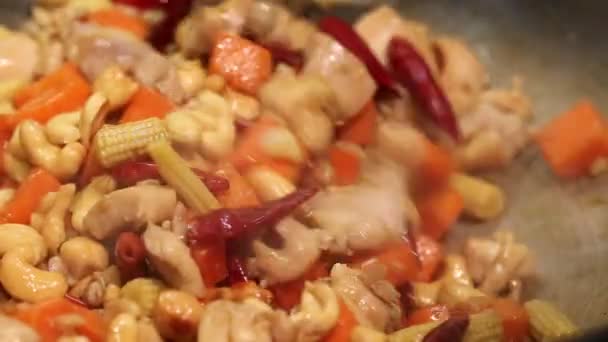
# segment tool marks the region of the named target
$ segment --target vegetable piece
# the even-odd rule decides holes
[[[229,190],[218,195],[218,199],[224,208],[234,209],[239,208],[251,207],[259,205],[260,203],[253,188],[251,187],[240,173],[229,163],[223,163],[218,166],[216,174],[227,179],[230,185]]]
[[[137,161],[127,161],[116,166],[111,170],[112,176],[124,187],[132,186],[139,182],[149,179],[160,179],[161,177],[156,164],[151,162]],[[228,180],[222,177],[196,169],[191,169],[193,171],[213,194],[219,194],[227,191],[230,187]]]
[[[145,276],[146,270],[146,252],[144,243],[140,236],[132,232],[123,232],[118,237],[114,249],[115,261],[120,271],[122,281],[125,282],[137,278]]]
[[[422,135],[420,141],[423,146],[423,154],[415,171],[416,187],[419,189],[425,189],[443,186],[444,184],[448,183],[454,170],[454,163],[448,151],[435,144],[427,138]]]
[[[468,316],[455,316],[457,317],[452,317],[443,322],[432,330],[424,337],[423,342],[435,342],[452,341],[456,342],[458,341],[462,341],[466,331],[469,324],[469,320]]]
[[[195,244],[200,240],[210,235],[217,235],[227,239],[237,238],[244,235],[275,224],[282,219],[293,212],[296,208],[316,194],[317,189],[301,189],[281,199],[265,203],[258,207],[253,207],[233,209],[229,209],[225,208],[216,210],[197,218],[187,233],[187,237],[191,244]]]
[[[299,279],[284,283],[275,285],[271,287],[271,290],[274,295],[275,300],[278,306],[283,309],[288,311],[290,310],[300,303],[302,293],[306,282],[315,280],[329,276],[328,265],[324,262],[317,262],[311,266],[311,268]]]
[[[147,87],[141,86],[132,98],[128,106],[120,120],[121,123],[125,123],[142,120],[155,117],[160,118],[164,117],[175,108],[174,104],[166,97],[157,91]]]
[[[437,321],[424,324],[411,326],[393,333],[389,337],[389,341],[394,342],[413,342],[422,341],[425,335],[426,335],[435,328],[439,326],[442,322]]]
[[[393,37],[389,43],[388,56],[394,77],[405,87],[406,87],[418,105],[428,113],[438,126],[442,128],[456,140],[460,140],[460,132],[453,109],[442,90],[433,78],[432,73],[429,67],[410,42],[400,37]]]
[[[451,176],[450,181],[451,186],[460,194],[463,200],[464,209],[464,213],[477,219],[484,220],[489,220],[495,218],[503,212],[505,200],[504,192],[497,186],[486,181],[480,178],[473,177],[460,173],[456,173]]]
[[[329,158],[333,171],[333,183],[339,186],[344,186],[356,183],[359,178],[360,173],[361,163],[359,156],[354,152],[334,144],[329,151]]]
[[[350,24],[337,17],[332,16],[328,16],[321,19],[319,26],[321,30],[331,36],[361,60],[366,66],[370,74],[375,80],[379,86],[386,88],[390,90],[394,91],[395,87],[395,81],[389,72],[382,65],[365,42],[356,31],[352,28]]]
[[[239,255],[235,253],[235,251],[228,248],[227,257],[228,278],[229,282],[232,286],[241,286],[249,282],[244,264]]]
[[[264,83],[270,78],[272,71],[272,57],[269,51],[253,42],[239,36],[231,34],[221,34],[218,37],[211,53],[209,68],[210,74],[218,74],[222,76],[232,88],[242,91],[250,95],[255,95],[263,83]]]
[[[606,128],[605,121],[590,101],[581,101],[571,109],[553,120],[541,129],[535,138],[546,160],[557,175],[564,178],[571,178],[586,175],[593,162],[605,152],[605,144]]]
[[[187,205],[198,213],[203,214],[220,207],[219,203],[210,191],[166,140],[164,141],[157,141],[148,145],[148,152],[150,156],[157,164],[159,173],[166,182],[177,191],[177,192],[183,199]]]
[[[57,192],[62,184],[56,178],[46,171],[42,169],[34,169],[20,185],[14,196],[4,207],[0,215],[0,222],[5,223],[10,223],[29,224],[32,213],[37,209],[45,195],[50,192]]]
[[[576,325],[572,322],[552,304],[548,302],[540,300],[532,300],[525,303],[524,306],[529,316],[530,322],[531,333],[536,341],[553,341],[575,336],[579,334],[579,330]]]
[[[459,193],[454,190],[451,186],[445,186],[417,196],[416,201],[416,206],[420,214],[422,225],[422,231],[433,239],[438,240],[442,238],[457,220],[461,213],[464,207],[463,200]]]
[[[524,342],[529,334],[529,317],[524,307],[514,300],[503,298],[498,298],[494,300],[492,307],[498,313],[502,319],[503,330],[504,332],[504,342]]]
[[[376,105],[373,100],[367,103],[358,114],[347,122],[346,122],[344,126],[339,129],[338,135],[339,139],[363,146],[369,145],[374,142],[376,129],[376,124],[379,114]]]
[[[409,315],[406,322],[407,326],[411,326],[433,322],[437,321],[441,322],[446,320],[451,317],[447,306],[443,305],[436,305],[434,306],[418,309]]]
[[[364,261],[354,262],[362,266],[369,263],[380,263],[386,267],[386,279],[394,285],[398,286],[416,279],[420,270],[420,262],[413,250],[409,242],[404,239],[387,246],[377,253],[370,257],[356,258]]]
[[[168,133],[160,119],[156,118],[151,118],[146,120],[116,125],[107,125],[100,129],[95,137],[94,144],[97,153],[97,157],[103,167],[109,168],[121,162],[139,157],[145,154],[147,145],[156,141],[166,141],[168,138]]]
[[[34,83],[18,91],[13,98],[14,103],[18,109],[16,114],[10,117],[8,123],[10,127],[15,127],[22,121],[29,119],[44,123],[57,114],[74,111],[79,109],[83,106],[91,92],[91,87],[80,73],[75,65],[67,63],[56,71],[46,76]]]
[[[344,302],[340,300],[340,315],[336,324],[329,334],[322,339],[323,342],[339,342],[350,341],[350,338],[354,330],[358,324],[356,318],[352,312]]]
[[[417,281],[428,282],[432,280],[440,267],[444,257],[444,253],[441,244],[425,235],[420,235],[415,238],[417,249],[417,254],[421,264],[420,272],[418,272]]]
[[[213,288],[220,282],[224,280],[228,277],[227,261],[226,256],[226,245],[224,240],[217,237],[210,236],[198,243],[198,244],[190,247],[191,254],[198,267],[205,284],[209,288]]]
[[[41,336],[41,342],[52,342],[56,341],[62,336],[64,332],[61,325],[56,322],[63,317],[75,317],[80,324],[75,324],[73,329],[76,334],[84,336],[91,342],[100,342],[104,341],[105,335],[105,326],[101,317],[96,313],[70,301],[64,298],[59,298],[35,304],[31,306],[20,308],[17,313],[16,317],[33,328]]]
[[[120,29],[131,33],[143,40],[148,34],[148,24],[143,20],[135,16],[127,14],[123,11],[116,9],[103,9],[87,14],[87,21],[100,25]]]
[[[492,310],[488,310],[474,314],[469,317],[469,325],[462,342],[475,342],[498,341],[502,341],[504,336],[500,317]]]
[[[304,56],[300,52],[288,49],[288,48],[280,44],[276,43],[262,43],[261,46],[271,52],[273,62],[275,65],[281,63],[286,64],[292,67],[298,71],[302,69],[304,62]]]

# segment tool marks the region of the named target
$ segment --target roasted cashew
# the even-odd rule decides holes
[[[82,143],[85,148],[88,148],[91,142],[92,138],[92,131],[94,122],[97,116],[101,114],[103,110],[107,110],[107,108],[104,108],[108,102],[107,98],[100,93],[96,92],[88,98],[84,106],[81,117],[79,125],[81,140]]]
[[[100,94],[108,100],[108,110],[115,110],[125,105],[137,91],[139,87],[137,83],[131,78],[117,65],[111,65],[104,70],[95,80],[93,86],[95,92]]]
[[[298,310],[289,317],[298,331],[298,341],[303,341],[318,340],[334,327],[338,319],[340,311],[338,297],[332,288],[327,283],[320,281],[312,283],[306,283],[304,291],[301,297],[301,302]]]
[[[104,270],[109,264],[109,256],[105,247],[98,242],[86,237],[78,236],[65,241],[60,247],[59,254],[67,269],[70,276],[79,280],[95,272]]]
[[[127,313],[121,313],[112,320],[109,327],[106,342],[137,342],[138,334],[138,329],[137,322],[136,318],[132,315]]]
[[[169,188],[156,185],[143,184],[115,191],[105,195],[90,209],[84,218],[83,223],[83,229],[97,239],[102,240],[113,236],[124,230],[133,230],[138,229],[150,222],[158,223],[171,218],[177,203],[177,196],[175,191]]]
[[[71,222],[74,229],[79,232],[83,232],[83,222],[85,217],[93,206],[107,194],[115,190],[116,188],[116,182],[112,176],[104,175],[95,178],[80,192],[75,197],[70,210],[72,213]]]
[[[173,290],[166,290],[161,293],[159,297],[153,312],[153,320],[160,333],[165,339],[176,340],[182,337],[195,337],[202,312],[202,307],[197,298],[186,292]]]
[[[81,115],[80,111],[76,111],[58,115],[52,118],[46,123],[45,132],[49,142],[55,145],[64,145],[77,142],[80,140],[81,135],[78,126],[81,119]]]
[[[10,178],[15,181],[19,183],[26,179],[31,170],[31,166],[26,162],[16,157],[7,150],[3,153],[3,164],[5,171]]]
[[[38,209],[32,216],[32,227],[40,231],[47,245],[51,254],[56,254],[60,245],[66,240],[66,233],[65,220],[77,187],[73,184],[67,184],[61,186],[57,192],[47,194],[41,205]]]
[[[41,235],[31,227],[17,224],[5,224],[0,226],[0,254],[3,255],[0,265],[0,282],[9,294],[20,300],[30,302],[38,302],[63,296],[68,288],[67,281],[61,273],[45,271],[33,267],[43,261],[47,255],[47,248]]]

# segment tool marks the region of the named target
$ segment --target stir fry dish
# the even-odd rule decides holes
[[[40,0],[21,29],[0,29],[0,180],[0,341],[44,342],[263,341],[426,341],[549,341],[578,334],[578,328],[550,302],[523,297],[523,289],[535,273],[534,253],[506,228],[482,237],[470,237],[457,253],[448,252],[443,242],[457,222],[489,221],[498,218],[508,205],[502,188],[480,177],[482,171],[505,169],[530,142],[537,144],[556,175],[571,178],[602,172],[608,164],[608,126],[591,103],[584,101],[534,133],[530,133],[531,102],[524,92],[522,79],[515,77],[508,88],[494,87],[474,51],[461,39],[431,31],[424,23],[407,19],[386,5],[370,9],[352,24],[332,15],[313,21],[292,8],[292,2],[149,0]]]

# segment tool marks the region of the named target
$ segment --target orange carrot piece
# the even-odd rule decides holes
[[[312,281],[329,276],[328,265],[324,262],[319,261],[310,267],[310,268],[301,278],[285,283],[275,285],[270,288],[274,296],[276,304],[281,308],[288,311],[300,303],[301,297],[306,281]]]
[[[572,178],[585,175],[594,161],[605,152],[606,136],[606,124],[600,113],[596,109],[591,102],[585,100],[580,102],[571,109],[554,119],[540,130],[535,138],[547,162],[558,176],[565,178]]]
[[[323,342],[343,342],[350,341],[352,333],[358,324],[358,322],[356,318],[352,312],[344,302],[340,300],[340,315],[336,324],[329,334],[322,339]]]
[[[338,146],[332,146],[329,151],[329,160],[333,170],[333,183],[339,186],[344,186],[354,184],[358,179],[360,174],[361,162],[359,156],[345,148]]]
[[[128,106],[120,120],[120,123],[125,123],[143,120],[154,117],[163,118],[175,108],[174,104],[166,97],[157,91],[147,87],[141,86],[133,96]]]
[[[351,142],[363,146],[368,145],[374,142],[376,129],[375,128],[379,114],[375,102],[372,100],[366,104],[358,114],[347,122],[344,126],[339,129],[338,136],[340,140]]]
[[[230,208],[238,208],[256,206],[260,204],[255,192],[253,189],[239,172],[235,168],[231,163],[223,163],[218,166],[215,173],[225,178],[229,181],[230,187],[227,191],[221,194],[217,195],[217,199],[221,203],[223,207]]]
[[[255,95],[259,88],[270,78],[273,66],[271,53],[265,48],[237,35],[229,34],[221,34],[216,41],[211,53],[209,67],[210,73],[222,75],[231,87],[251,95]]]
[[[405,240],[401,240],[384,247],[380,251],[364,255],[356,256],[352,259],[351,265],[359,268],[365,264],[374,263],[379,263],[385,266],[386,270],[386,279],[395,286],[399,286],[409,281],[416,280],[420,271],[420,263],[409,242]]]
[[[522,305],[511,299],[499,298],[494,300],[492,308],[501,316],[502,320],[504,335],[503,342],[521,342],[526,341],[529,334],[529,317],[525,309]]]
[[[420,215],[422,223],[422,231],[433,239],[439,240],[445,235],[458,219],[463,209],[463,200],[460,194],[449,186],[445,186],[418,195],[416,199],[416,206]]]
[[[72,63],[65,63],[62,67],[38,80],[18,90],[13,97],[13,102],[16,108],[19,108],[29,101],[37,97],[50,90],[58,88],[63,84],[82,77],[76,65]]]
[[[427,307],[418,309],[409,315],[406,322],[406,326],[410,326],[428,323],[438,321],[442,321],[447,320],[450,316],[447,306],[443,305],[434,305],[436,306]]]
[[[441,244],[425,235],[418,235],[416,238],[416,242],[418,257],[421,263],[421,269],[417,277],[417,281],[428,282],[432,280],[440,267],[444,257],[444,253]]]
[[[28,224],[32,213],[37,209],[44,196],[48,193],[57,191],[62,184],[56,178],[46,171],[42,169],[34,169],[20,185],[11,201],[10,200],[0,214],[0,222],[5,223],[11,223]]]
[[[103,9],[90,13],[87,17],[87,21],[100,25],[120,29],[132,33],[137,37],[141,39],[145,39],[149,31],[149,26],[145,21],[135,16],[126,13],[117,9]]]
[[[418,189],[439,186],[446,184],[455,168],[454,163],[450,155],[446,150],[427,139],[423,139],[424,150],[422,158],[415,171],[416,187]]]
[[[29,307],[19,309],[16,314],[16,318],[21,320],[25,323],[33,328],[41,337],[41,342],[53,342],[58,340],[64,333],[62,327],[56,323],[56,319],[61,316],[70,315],[74,315],[79,317],[83,320],[82,324],[76,325],[74,329],[77,334],[85,336],[92,342],[100,342],[104,341],[106,333],[106,327],[101,317],[96,313],[70,301],[64,298],[58,298],[35,304]]]

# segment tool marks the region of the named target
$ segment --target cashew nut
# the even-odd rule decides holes
[[[115,110],[125,105],[136,92],[138,89],[138,84],[132,79],[117,65],[111,65],[104,70],[95,80],[93,86],[94,91],[102,95],[106,98],[109,105],[108,110]]]
[[[103,115],[103,111],[109,110],[109,106],[104,106],[108,103],[108,99],[105,96],[98,92],[96,92],[88,98],[84,106],[79,125],[81,140],[82,144],[87,148],[88,148],[90,144],[93,137],[92,136],[93,125],[95,120],[98,115]]]
[[[32,164],[39,166],[47,170],[60,179],[67,179],[75,175],[78,171],[81,165],[85,155],[85,148],[79,143],[70,143],[61,148],[50,143],[45,134],[43,127],[38,123],[32,120],[26,120],[20,126],[19,133],[19,137],[23,150]]]
[[[175,340],[181,337],[192,337],[196,335],[198,326],[202,312],[202,306],[195,297],[190,294],[181,291],[171,290],[166,290],[160,294],[153,313],[153,319],[161,335],[166,339]]]
[[[66,279],[61,273],[45,271],[33,267],[43,261],[47,254],[47,248],[41,235],[31,227],[17,224],[5,224],[0,226],[0,253],[3,257],[0,263],[0,282],[9,294],[20,300],[30,302],[38,302],[63,296],[66,292],[68,287]]]
[[[26,179],[31,169],[30,165],[26,162],[16,157],[7,150],[3,155],[3,165],[6,172],[9,177],[13,180],[19,183]]]
[[[206,75],[199,60],[186,60],[182,58],[176,58],[177,73],[181,85],[188,99],[189,98],[193,97],[204,88]]]
[[[138,321],[138,342],[163,342],[163,338],[160,335],[157,329],[153,323],[149,318],[144,317]]]
[[[66,240],[66,230],[65,223],[66,215],[70,206],[77,187],[73,184],[67,184],[61,186],[57,192],[47,194],[38,209],[32,216],[32,226],[40,231],[51,253],[56,254],[60,245]]]
[[[205,292],[205,288],[202,277],[196,264],[192,258],[188,247],[176,235],[157,226],[150,224],[148,228],[144,233],[142,237],[146,248],[148,257],[150,261],[166,282],[173,287],[191,294],[199,298],[203,296]]]
[[[198,341],[202,342],[215,341],[219,342],[240,341],[261,341],[268,342],[272,341],[272,317],[273,311],[271,307],[264,303],[256,299],[248,299],[240,303],[223,300],[214,301],[206,306],[203,311],[198,330]]]
[[[298,329],[298,341],[309,340],[318,340],[334,327],[338,319],[340,311],[337,295],[331,287],[325,282],[318,281],[313,283],[306,283],[304,292],[302,293],[300,307],[294,314],[290,315],[290,319]]]
[[[259,101],[255,98],[235,91],[230,89],[226,90],[225,95],[230,105],[231,110],[234,116],[241,119],[248,120],[253,120],[257,118],[261,113],[261,108]]]
[[[116,188],[116,181],[110,175],[104,175],[95,178],[79,193],[75,197],[71,209],[72,215],[71,219],[72,227],[79,232],[83,232],[83,222],[85,217],[93,206],[107,194],[115,190]]]
[[[76,111],[58,115],[52,118],[46,123],[45,132],[49,142],[55,145],[64,145],[77,142],[80,140],[81,135],[78,127],[81,119],[81,115],[80,111]]]
[[[79,280],[95,272],[104,270],[109,264],[109,256],[107,251],[103,245],[87,237],[79,236],[68,240],[62,244],[59,253],[60,256],[67,268],[70,275],[76,279]]]
[[[127,313],[121,313],[112,320],[109,327],[106,342],[137,342],[138,334],[138,327],[136,318],[132,315]]]
[[[150,184],[143,184],[115,191],[106,195],[93,206],[84,217],[83,224],[84,231],[90,234],[98,240],[102,240],[113,236],[124,230],[132,230],[140,228],[148,223],[158,223],[171,218],[177,204],[177,196],[175,191],[169,188]]]

